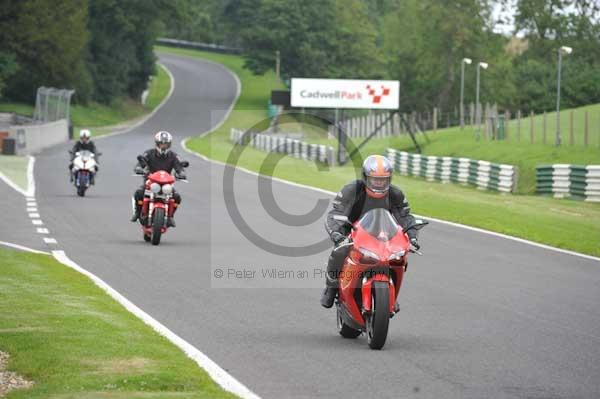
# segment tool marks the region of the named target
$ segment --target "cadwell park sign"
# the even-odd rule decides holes
[[[386,109],[395,110],[399,108],[400,86],[399,81],[375,80],[356,80],[291,78],[291,106],[299,108],[338,108],[367,109]]]

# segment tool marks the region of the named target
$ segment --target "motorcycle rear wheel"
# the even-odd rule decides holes
[[[157,208],[153,211],[152,222],[152,234],[151,241],[152,245],[159,245],[161,239],[162,229],[164,225],[165,215],[165,210],[162,208]]]
[[[379,350],[383,347],[386,341],[388,330],[390,317],[389,306],[389,283],[382,281],[374,281],[372,288],[372,307],[371,311],[366,318],[366,332],[368,344],[371,349]]]

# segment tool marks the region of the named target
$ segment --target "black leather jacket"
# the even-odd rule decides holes
[[[330,235],[334,232],[338,232],[347,236],[352,228],[344,221],[336,220],[334,216],[346,216],[351,223],[357,221],[364,213],[371,209],[365,209],[365,204],[367,201],[367,196],[363,180],[356,180],[344,186],[333,201],[333,205],[326,218],[325,226],[328,234]],[[414,223],[414,218],[410,213],[410,207],[402,191],[398,188],[392,185],[389,190],[388,197],[373,201],[369,201],[369,203],[378,205],[372,207],[388,207],[388,209],[403,228],[405,228]],[[417,230],[411,229],[407,233],[410,238],[417,237]]]
[[[143,167],[147,166],[149,173],[153,173],[160,170],[163,170],[170,173],[174,170],[178,173],[182,173],[184,169],[178,156],[174,151],[170,151],[163,156],[159,155],[157,150],[153,148],[146,151],[142,154],[146,162],[146,165],[142,165],[138,162],[137,166]]]
[[[95,154],[96,154],[96,147],[93,141],[92,140],[88,140],[88,141],[84,143],[79,140],[73,145],[72,151],[73,157],[76,152],[85,151],[89,151]]]

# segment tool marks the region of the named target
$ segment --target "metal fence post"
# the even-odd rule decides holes
[[[520,142],[521,136],[521,112],[519,109],[517,112],[517,141]]]
[[[569,125],[570,131],[570,145],[573,146],[574,144],[574,112],[575,111],[571,110],[570,115],[570,123],[569,121],[570,127]]]
[[[530,143],[533,144],[534,142],[534,113],[532,110],[530,113]]]
[[[586,110],[584,114],[584,146],[587,147],[588,145],[588,138],[589,132],[588,130],[589,126],[588,111]]]
[[[543,133],[542,140],[543,144],[546,144],[546,135],[547,119],[547,115],[546,111],[544,111],[543,116],[543,124],[542,135]]]

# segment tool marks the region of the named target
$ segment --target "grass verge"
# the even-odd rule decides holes
[[[29,159],[27,156],[18,156],[0,155],[0,172],[1,172],[14,183],[25,191],[28,189],[27,170]]]
[[[451,184],[431,183],[419,178],[396,177],[396,183],[405,191],[415,213],[482,228],[562,248],[600,256],[600,204],[561,200],[536,196],[504,195]],[[255,76],[243,68],[242,57],[227,55],[219,55],[191,50],[160,47],[159,51],[205,59],[221,63],[238,75],[242,84],[242,93],[231,115],[220,128],[208,135],[191,139],[188,143],[189,148],[210,158],[226,162],[233,148],[229,140],[229,128],[247,128],[266,119],[266,105],[272,88],[281,87],[273,74]],[[344,184],[357,176],[357,171],[352,165],[325,169],[314,164],[286,156],[278,162],[267,158],[267,154],[247,147],[238,160],[237,165],[255,171],[273,170],[273,176],[299,183],[321,188],[335,192]],[[368,148],[361,152],[365,155],[375,152]]]
[[[78,398],[228,398],[233,397],[215,384],[206,373],[176,347],[127,311],[84,276],[60,264],[49,256],[0,249],[0,350],[10,353],[9,370],[14,371],[35,383],[31,389],[12,391],[7,398]]]
[[[518,192],[522,194],[535,194],[535,166],[554,163],[591,164],[600,164],[600,150],[596,147],[571,146],[565,145],[559,147],[540,144],[523,144],[513,141],[476,141],[473,127],[466,127],[462,131],[458,128],[452,128],[428,134],[431,142],[427,144],[422,136],[417,137],[422,148],[422,153],[426,155],[463,157],[513,165],[519,167]],[[376,139],[368,143],[364,148],[365,153],[383,153],[386,147],[412,152],[417,152],[413,142],[407,136],[396,136],[396,137]]]

